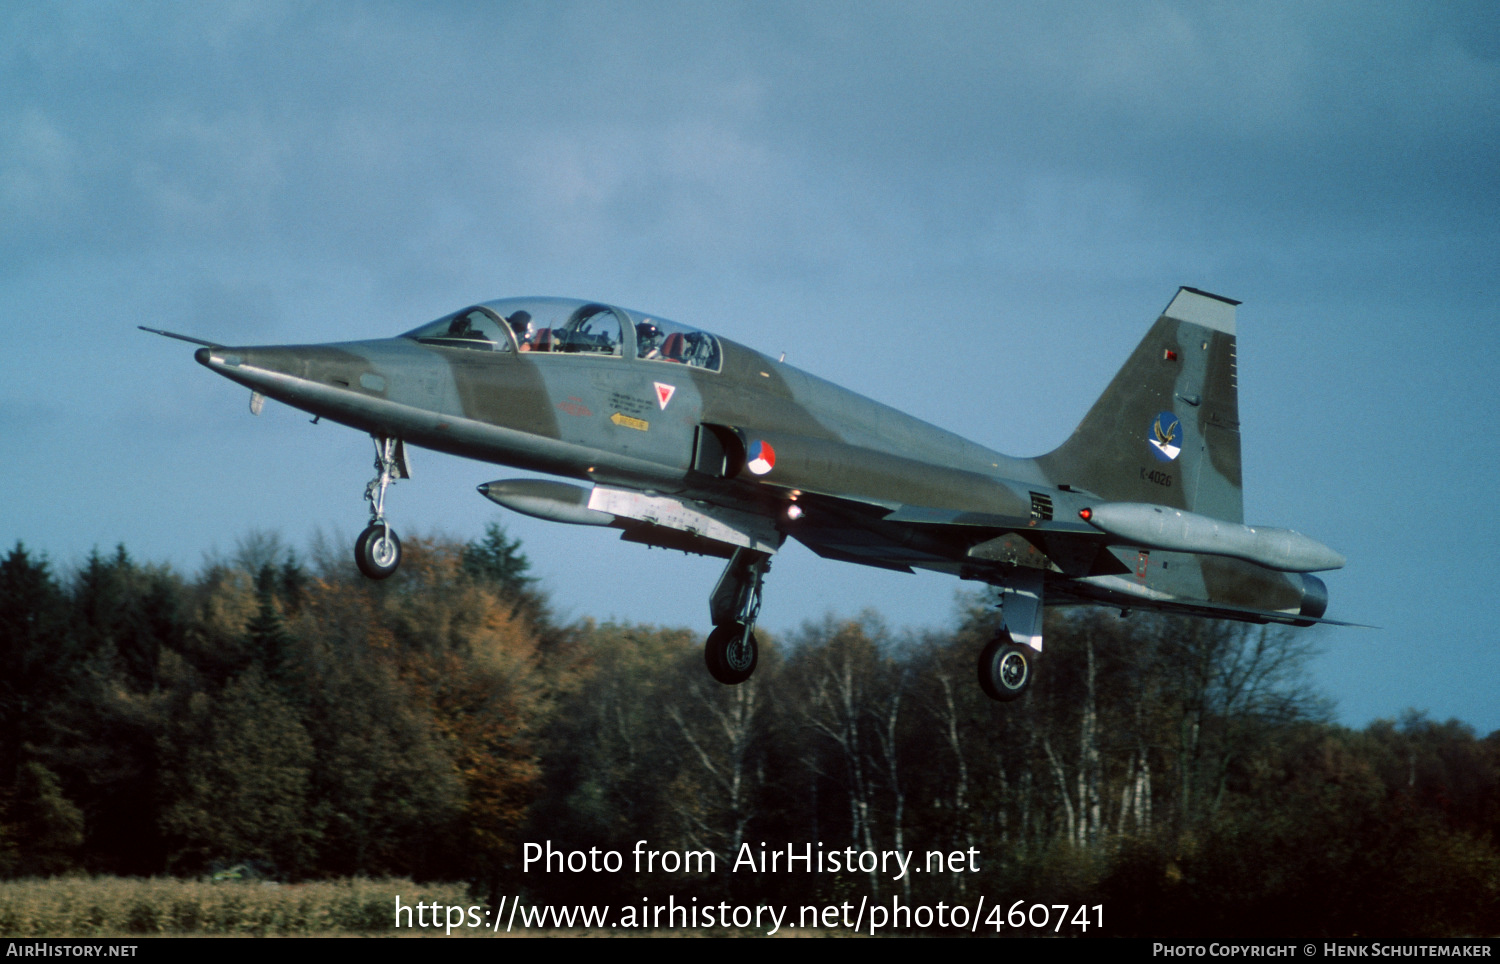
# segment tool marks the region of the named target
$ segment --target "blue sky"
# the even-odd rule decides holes
[[[17,2],[0,6],[0,435],[9,458],[0,496],[0,546],[23,541],[66,573],[98,545],[189,572],[258,531],[308,552],[317,537],[341,554],[363,524],[372,450],[367,437],[271,403],[254,419],[243,390],[192,364],[190,347],[137,332],[139,323],[233,343],[322,342],[391,335],[478,299],[537,294],[601,299],[711,329],[1009,454],[1034,456],[1063,440],[1180,283],[1237,298],[1247,522],[1297,528],[1348,555],[1348,568],[1328,575],[1331,617],[1376,624],[1380,630],[1319,630],[1315,680],[1351,726],[1411,708],[1500,729],[1495,493],[1500,249],[1500,16],[1495,4],[885,3],[106,4]],[[706,628],[715,562],[615,543],[611,534],[504,515],[473,487],[515,472],[418,450],[412,479],[391,490],[387,509],[401,532],[473,538],[497,518],[518,536],[564,615]],[[873,606],[895,627],[940,627],[953,619],[959,583],[829,563],[793,546],[773,566],[761,623],[773,632]]]

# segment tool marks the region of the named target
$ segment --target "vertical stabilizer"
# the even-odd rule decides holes
[[[1162,504],[1233,522],[1243,522],[1235,326],[1236,301],[1183,286],[1070,437],[1056,450],[1036,460],[1052,481],[1092,492],[1109,501]]]

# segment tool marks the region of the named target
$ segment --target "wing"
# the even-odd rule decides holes
[[[1049,605],[1090,604],[1262,623],[1359,625],[1321,618],[1327,594],[1320,580],[1307,574],[1281,572],[1241,560],[1131,545],[1084,523],[1044,517],[1043,511],[1023,518],[913,505],[886,505],[805,493],[796,504],[803,510],[795,521],[782,526],[789,535],[825,557],[908,573],[917,568],[940,571],[1006,589],[1020,580],[1040,578]]]
[[[807,493],[797,503],[803,510],[799,518],[785,527],[789,534],[823,557],[908,572],[914,567],[946,572],[970,579],[1000,584],[1010,569],[1017,566],[1047,570],[1059,576],[1127,571],[1100,555],[1107,539],[1089,525],[1031,517],[1017,517],[905,504],[891,505]]]

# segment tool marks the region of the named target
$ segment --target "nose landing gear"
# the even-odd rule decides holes
[[[400,562],[401,542],[385,520],[383,508],[386,488],[395,481],[410,477],[402,440],[377,435],[373,436],[376,452],[375,466],[377,474],[366,487],[364,498],[371,503],[370,523],[357,539],[354,550],[356,565],[366,577],[375,580],[385,579],[395,572]]]
[[[376,580],[383,579],[394,573],[399,566],[401,551],[400,540],[385,522],[369,524],[355,542],[355,557],[358,568],[366,577]]]

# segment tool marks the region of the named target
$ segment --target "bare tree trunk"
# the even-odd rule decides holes
[[[1140,763],[1137,771],[1135,791],[1136,828],[1139,833],[1150,833],[1152,826],[1152,796],[1150,760],[1145,747],[1141,747],[1139,753]]]
[[[1042,745],[1058,787],[1058,792],[1064,806],[1065,826],[1065,835],[1071,842],[1077,839],[1077,818],[1069,787],[1069,782],[1061,762],[1051,748],[1050,740],[1044,732],[1042,736]]]
[[[844,760],[847,774],[852,843],[866,850],[874,851],[871,821],[871,785],[865,770],[859,723],[861,695],[854,676],[853,661],[848,653],[842,653],[819,681],[813,704],[807,718],[812,727],[826,736],[838,747]],[[870,875],[873,896],[879,897],[879,877],[873,870]]]
[[[952,676],[943,671],[934,677],[941,690],[942,699],[939,705],[938,715],[946,741],[956,760],[956,774],[953,791],[954,818],[961,833],[961,843],[964,850],[974,846],[973,824],[969,812],[969,772],[959,736],[957,711]],[[999,817],[1001,842],[1008,843],[1009,820],[1007,807],[1001,805]],[[960,897],[967,897],[966,875],[960,874],[955,877]],[[1004,772],[1001,766],[1001,780],[1003,786]]]
[[[1096,685],[1096,666],[1093,637],[1091,633],[1085,633],[1086,657],[1086,695],[1080,727],[1080,750],[1077,778],[1078,819],[1077,835],[1074,841],[1079,847],[1088,847],[1096,841],[1102,826],[1102,804],[1099,784],[1102,766],[1098,747]]]
[[[893,846],[899,853],[904,853],[904,817],[905,795],[900,780],[897,755],[897,725],[905,680],[896,679],[883,709],[882,727],[877,732],[883,767],[893,795]],[[910,900],[910,873],[901,879],[904,899]]]
[[[753,679],[731,689],[724,700],[714,698],[725,691],[716,689],[711,694],[696,686],[692,688],[713,719],[714,727],[701,738],[685,720],[676,703],[667,705],[666,710],[713,784],[722,792],[725,802],[727,830],[717,830],[703,825],[703,821],[680,807],[679,811],[708,836],[718,838],[717,843],[726,845],[730,861],[744,843],[745,832],[752,815],[749,799],[753,776],[750,757],[754,739],[754,724],[759,701],[759,687]]]
[[[1129,758],[1125,779],[1122,788],[1120,808],[1116,831],[1119,836],[1149,833],[1151,828],[1151,770],[1146,748],[1142,746]]]

